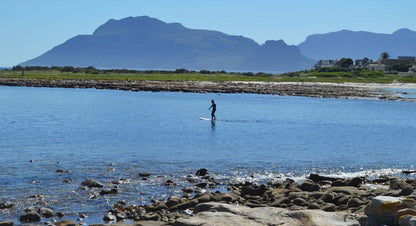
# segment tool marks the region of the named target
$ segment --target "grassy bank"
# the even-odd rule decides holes
[[[253,81],[276,82],[322,82],[343,83],[347,82],[360,83],[390,83],[394,82],[409,83],[416,83],[416,77],[403,77],[392,74],[386,74],[382,72],[371,71],[341,72],[329,72],[307,71],[296,72],[281,74],[275,74],[259,73],[255,74],[249,73],[233,73],[204,71],[198,72],[182,70],[170,71],[138,71],[116,70],[79,69],[70,71],[66,71],[61,68],[53,69],[32,70],[25,70],[23,74],[21,70],[0,70],[0,78],[38,79],[48,79],[61,80],[65,79],[82,80],[142,80],[165,81],[210,81],[214,82],[229,81]]]

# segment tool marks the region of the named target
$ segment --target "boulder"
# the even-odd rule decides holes
[[[334,181],[338,179],[340,178],[338,178],[323,176],[316,174],[310,174],[309,179],[315,182],[315,183],[319,183],[319,182],[327,180],[330,181]]]
[[[208,170],[204,168],[202,168],[198,170],[197,171],[195,174],[197,176],[206,176],[208,174]]]
[[[185,225],[189,226],[210,225],[246,225],[250,226],[265,225],[290,225],[297,226],[304,225],[307,221],[307,225],[359,225],[358,220],[351,218],[349,214],[340,212],[326,212],[319,210],[303,210],[291,211],[286,209],[271,207],[265,207],[251,208],[244,206],[210,202],[199,204],[194,208],[194,216],[183,217],[177,218],[173,225]]]
[[[351,179],[350,179],[347,184],[347,186],[359,187],[363,182],[364,182],[365,178],[359,177],[355,177]]]
[[[368,217],[368,221],[369,225],[395,225],[396,220],[398,216],[397,212],[402,209],[411,208],[416,208],[416,201],[412,199],[400,198],[401,197],[380,196],[376,196],[372,201],[364,210],[365,213]]]
[[[311,192],[316,191],[320,191],[321,189],[320,185],[316,183],[311,180],[305,180],[300,186],[300,188],[301,190]]]
[[[397,178],[393,178],[390,182],[390,189],[393,190],[397,190],[405,188],[408,185],[403,178],[399,177]]]
[[[163,184],[166,186],[172,186],[172,187],[176,186],[176,182],[175,184],[172,180],[168,180]]]
[[[84,181],[81,184],[81,185],[86,186],[90,188],[97,187],[95,188],[100,188],[104,187],[103,184],[100,183],[95,181],[92,179],[88,179]]]
[[[35,222],[39,221],[41,220],[41,216],[37,213],[33,212],[29,212],[29,213],[24,214],[20,216],[20,221],[24,223]]]
[[[257,185],[249,185],[247,186],[243,186],[241,192],[241,196],[249,195],[254,196],[263,196],[267,189],[265,185],[255,186]]]
[[[14,204],[8,201],[4,203],[0,203],[0,209],[7,209],[15,207],[14,206]]]
[[[103,221],[108,222],[116,221],[117,219],[115,215],[114,215],[110,212],[109,212],[104,216]]]
[[[405,187],[400,191],[399,196],[406,196],[411,195],[414,191],[412,186],[409,185]]]
[[[48,218],[53,217],[54,215],[54,211],[52,209],[44,207],[41,207],[39,210],[39,212],[43,217]]]

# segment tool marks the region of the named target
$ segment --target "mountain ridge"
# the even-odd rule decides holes
[[[243,36],[230,35],[217,31],[187,28],[179,23],[168,23],[146,16],[139,17],[129,17],[118,20],[111,19],[99,27],[90,35],[78,35],[55,47],[40,56],[23,63],[22,66],[34,65],[39,66],[93,66],[99,68],[160,69],[171,69],[184,68],[194,70],[200,70],[204,69],[213,70],[244,71],[264,71],[263,67],[252,63],[247,68],[247,59],[252,59],[265,46]],[[258,56],[263,58],[272,57],[279,60],[278,64],[272,65],[267,68],[268,71],[287,71],[307,69],[312,67],[316,62],[301,55],[296,46],[289,47],[283,42],[278,47],[274,47],[275,52]],[[283,55],[290,51],[297,52],[289,54],[299,57],[292,62],[285,59]],[[258,59],[259,62],[270,61],[270,59]]]

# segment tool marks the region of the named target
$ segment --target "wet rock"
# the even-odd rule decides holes
[[[28,213],[27,213],[20,216],[20,221],[24,223],[36,222],[41,220],[41,216],[38,213],[32,212]]]
[[[320,208],[319,204],[315,203],[311,203],[308,207],[308,209],[320,209]]]
[[[100,188],[104,187],[103,184],[100,183],[95,181],[96,180],[91,179],[87,179],[87,180],[82,182],[81,185],[86,186],[90,188],[97,187],[95,188]]]
[[[311,180],[305,180],[300,186],[300,188],[301,190],[311,192],[316,191],[320,191],[321,189],[320,185],[316,183]]]
[[[63,182],[66,183],[72,183],[73,181],[73,179],[71,178],[67,178],[69,179],[64,179]]]
[[[348,195],[357,195],[359,196],[365,194],[365,191],[360,190],[356,187],[348,186],[344,187],[332,187],[328,189],[328,191],[336,193],[340,193]]]
[[[85,214],[80,214],[79,217],[83,219],[87,218],[88,216]]]
[[[197,171],[195,174],[197,176],[206,176],[208,174],[208,170],[204,168],[202,168],[198,170]]]
[[[159,215],[151,213],[147,213],[149,214],[145,214],[142,219],[146,221],[160,221],[161,219],[161,217]]]
[[[403,178],[399,177],[397,178],[393,178],[390,182],[390,189],[393,190],[397,190],[402,189],[408,185]]]
[[[311,174],[308,176],[310,177],[308,178],[316,183],[318,183],[322,181],[328,180],[330,181],[334,181],[338,179],[338,178],[329,177],[325,176],[323,176],[316,174]]]
[[[331,186],[347,186],[347,182],[343,179],[338,179],[334,181],[331,183]]]
[[[150,177],[150,173],[139,173],[138,175],[143,178],[147,178]]]
[[[59,173],[64,173],[64,170],[62,169],[58,169],[54,172]]]
[[[208,194],[204,194],[196,198],[198,201],[198,203],[208,202],[212,200],[213,200],[213,199],[212,195]]]
[[[13,208],[14,207],[14,203],[8,201],[5,203],[0,203],[0,209],[6,209]]]
[[[110,212],[109,212],[104,216],[103,220],[106,222],[116,221],[117,219],[115,215],[114,215]]]
[[[117,211],[116,216],[117,221],[122,221],[127,219],[127,217],[126,213],[122,212],[118,212]]]
[[[55,223],[56,226],[76,226],[76,223],[72,220],[67,220],[65,221],[60,221]]]
[[[416,173],[416,170],[403,170],[402,173],[407,174],[405,175]]]
[[[201,188],[206,188],[208,184],[209,183],[203,182],[199,183],[194,185]]]
[[[187,188],[182,188],[182,191],[186,193],[192,193],[193,192],[193,188],[191,187],[185,187]]]
[[[241,192],[241,196],[249,195],[256,196],[263,196],[267,189],[265,185],[255,186],[257,185],[249,185],[247,186],[243,186]]]
[[[307,202],[302,198],[297,198],[293,200],[293,202],[295,205],[302,206],[308,206]]]
[[[405,187],[400,191],[399,196],[407,196],[413,193],[414,191],[412,186],[409,185]]]
[[[100,195],[106,195],[110,194],[115,195],[113,194],[118,194],[119,190],[118,192],[118,188],[113,188],[111,189],[105,189],[101,191],[100,190]]]
[[[164,184],[165,186],[169,186],[173,187],[176,186],[176,182],[175,184],[172,180],[167,180]]]
[[[12,221],[2,221],[4,222],[0,222],[0,226],[13,226],[14,224],[14,222]]]
[[[338,196],[335,200],[335,204],[339,206],[342,205],[346,205],[350,199],[351,197],[348,195],[344,195],[342,194]]]
[[[53,217],[54,215],[54,211],[52,209],[44,207],[41,207],[39,210],[39,212],[43,217],[48,218]]]
[[[365,178],[359,177],[355,177],[351,179],[350,179],[347,184],[347,186],[359,187],[363,182],[364,182]]]

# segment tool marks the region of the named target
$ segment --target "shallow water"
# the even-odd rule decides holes
[[[311,172],[332,174],[357,173],[371,174],[400,172],[400,169],[413,169],[416,158],[416,103],[372,100],[327,99],[248,94],[215,94],[132,92],[108,90],[11,87],[0,87],[0,203],[10,200],[18,202],[17,207],[0,215],[0,220],[15,219],[22,213],[21,208],[39,204],[39,199],[30,196],[44,194],[45,205],[69,213],[88,213],[87,223],[101,222],[102,216],[118,200],[125,199],[137,204],[148,202],[152,197],[159,198],[180,193],[180,188],[167,188],[160,185],[168,179],[172,179],[181,186],[190,186],[185,176],[205,167],[219,181],[224,183],[233,178],[243,178],[261,181],[289,176],[301,178]],[[97,191],[79,189],[81,181],[92,178],[105,184],[107,188],[111,186],[111,181],[123,178],[131,179],[130,183],[120,185],[120,194],[113,196],[99,196],[95,199],[90,197]],[[214,124],[208,121],[201,121],[198,117],[209,117],[210,99],[216,99],[218,121]],[[145,181],[137,175],[141,172],[151,173],[151,177]],[[70,173],[56,174],[56,169],[70,170]],[[61,182],[70,177],[74,182],[68,183]]]

